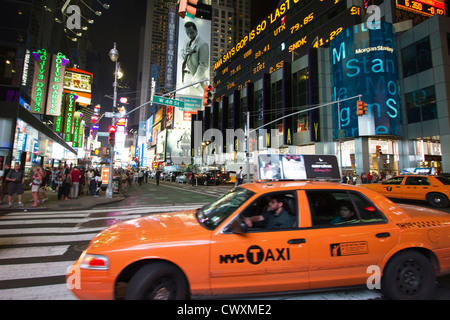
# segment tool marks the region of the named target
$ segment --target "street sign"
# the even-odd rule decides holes
[[[164,97],[157,96],[153,96],[153,100],[152,98],[153,103],[160,104],[162,104],[175,107],[184,108],[184,102],[179,100],[172,99]]]

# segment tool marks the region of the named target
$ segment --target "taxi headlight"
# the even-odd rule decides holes
[[[80,266],[81,269],[98,270],[108,270],[109,268],[109,261],[108,257],[101,255],[85,254],[81,261]]]

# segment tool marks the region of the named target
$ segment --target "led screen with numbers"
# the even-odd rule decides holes
[[[222,56],[214,65],[215,75],[214,80],[215,96],[219,101],[223,95],[231,95],[233,91],[244,89],[248,83],[260,80],[265,73],[270,74],[282,68],[284,62],[290,62],[297,59],[306,54],[311,47],[328,47],[332,39],[348,27],[361,22],[361,9],[355,6],[347,8],[345,0],[320,0],[300,1],[293,0],[283,2],[277,9],[262,21],[231,49]]]

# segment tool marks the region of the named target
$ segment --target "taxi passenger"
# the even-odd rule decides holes
[[[268,205],[269,211],[265,212],[261,215],[258,215],[250,217],[245,217],[244,221],[248,227],[253,227],[254,223],[260,222],[264,222],[264,227],[268,229],[287,228],[293,227],[295,222],[293,217],[283,208],[284,204],[282,196],[278,196],[274,197],[270,197]]]
[[[358,221],[356,216],[354,212],[350,209],[352,205],[345,203],[344,203],[339,206],[339,210],[338,211],[340,215],[340,216],[333,219],[330,223],[333,224],[349,223],[356,222]]]

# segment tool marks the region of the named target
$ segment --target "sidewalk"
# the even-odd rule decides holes
[[[34,211],[51,210],[58,211],[60,210],[67,211],[89,209],[93,208],[94,206],[112,203],[120,201],[125,198],[121,193],[113,195],[113,198],[105,198],[105,192],[101,191],[98,197],[87,195],[85,190],[83,194],[78,196],[78,199],[62,200],[57,200],[57,191],[53,193],[50,188],[47,188],[46,194],[49,199],[37,207],[32,207],[33,204],[31,190],[25,190],[22,200],[24,207],[18,207],[17,194],[13,195],[13,203],[10,209],[8,205],[8,195],[4,196],[2,205],[0,203],[0,212],[9,211],[7,212],[20,211]]]

